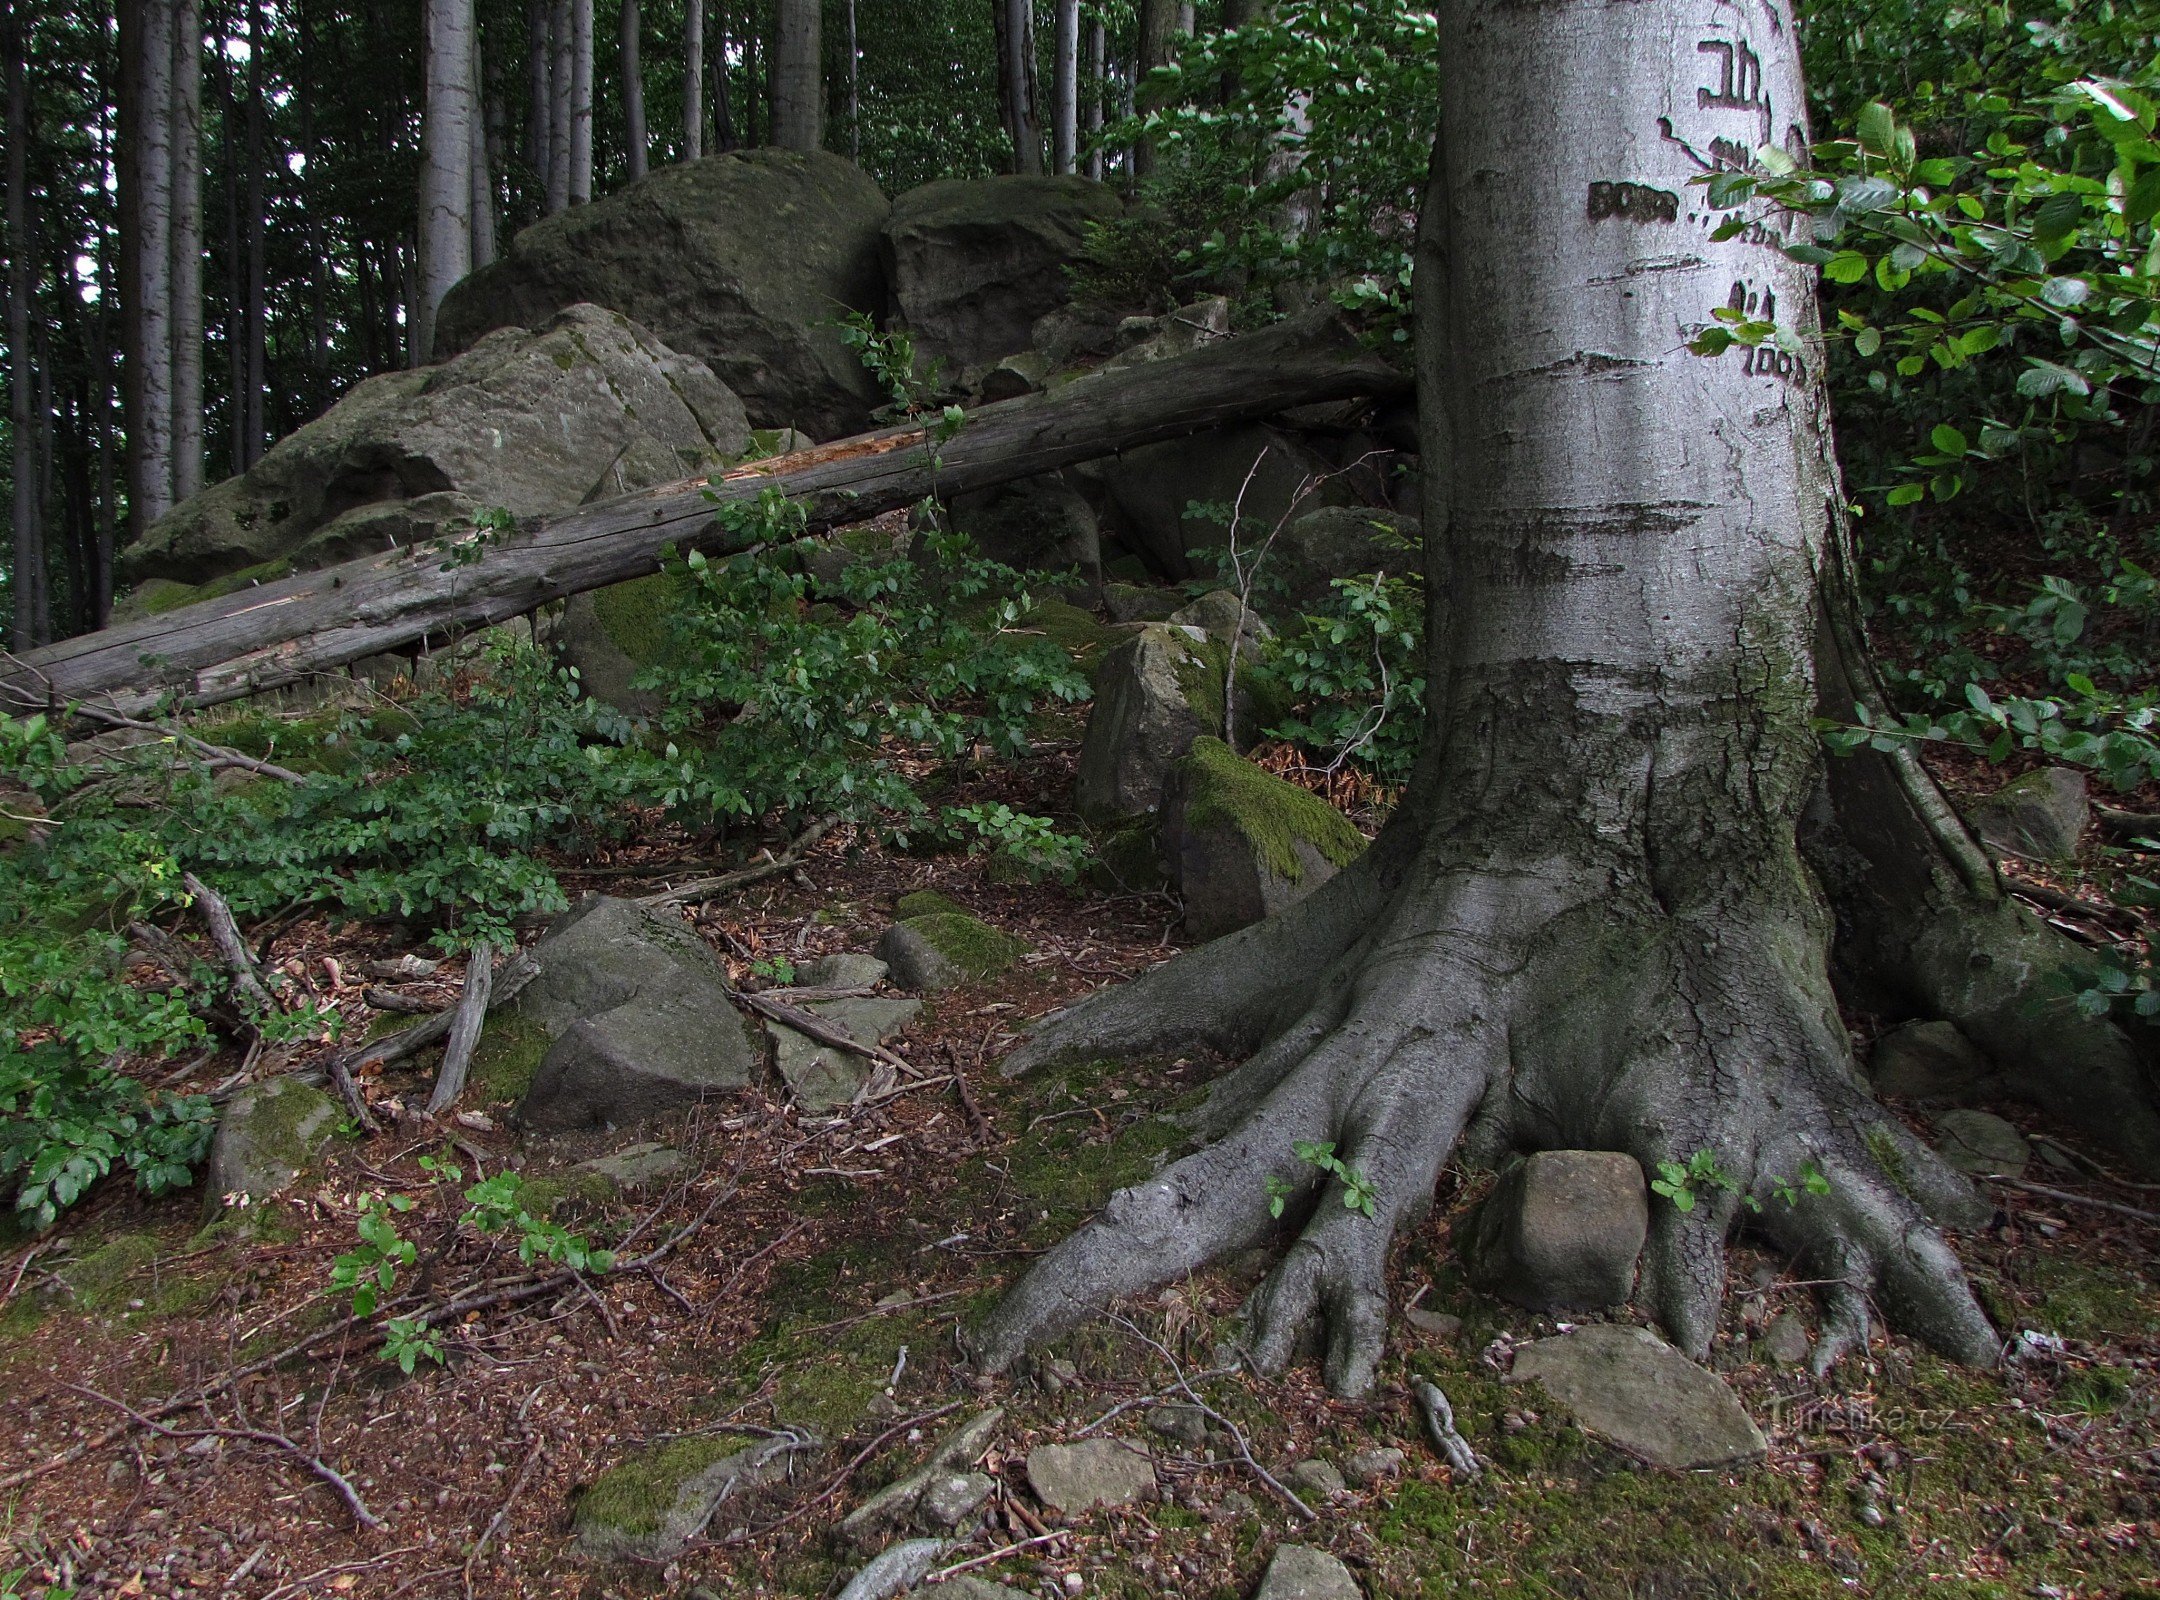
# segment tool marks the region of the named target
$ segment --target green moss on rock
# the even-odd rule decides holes
[[[662,573],[607,586],[594,595],[594,611],[609,642],[641,668],[665,663],[671,652],[673,611],[683,596],[684,584],[672,574]]]
[[[1030,948],[1022,941],[964,913],[942,912],[902,919],[902,924],[919,934],[952,963],[973,978],[989,977],[1010,968]]]
[[[919,889],[901,897],[896,904],[896,915],[903,920],[932,915],[947,914],[963,916],[971,915],[961,904],[936,891]]]
[[[702,1472],[742,1448],[750,1441],[738,1436],[722,1434],[677,1440],[632,1457],[601,1474],[579,1502],[573,1524],[581,1540],[602,1534],[642,1538],[661,1532],[685,1487]]]
[[[1270,871],[1291,882],[1301,881],[1305,873],[1296,846],[1305,842],[1338,867],[1346,865],[1364,851],[1367,841],[1341,813],[1316,796],[1245,761],[1219,739],[1198,738],[1184,759],[1188,796],[1185,822],[1192,829],[1220,828],[1234,831],[1249,843]]]
[[[469,1071],[469,1081],[490,1103],[517,1100],[524,1095],[552,1041],[545,1027],[511,1012],[490,1017],[477,1043]]]

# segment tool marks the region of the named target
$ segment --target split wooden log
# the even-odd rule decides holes
[[[1410,374],[1368,347],[1341,318],[1321,314],[1218,342],[1184,356],[1080,378],[1055,390],[977,409],[957,435],[933,452],[919,426],[886,430],[741,468],[716,479],[676,483],[537,521],[495,541],[476,534],[451,551],[433,543],[303,574],[69,640],[0,662],[0,705],[19,712],[89,702],[120,715],[139,715],[161,703],[208,705],[293,683],[377,653],[446,640],[466,629],[506,621],[562,597],[655,572],[663,547],[725,555],[752,547],[756,535],[729,528],[718,513],[778,488],[806,508],[809,532],[849,524],[935,496],[944,498],[1308,404],[1409,392]]]

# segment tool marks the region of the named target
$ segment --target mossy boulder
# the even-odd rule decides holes
[[[674,640],[674,615],[687,597],[687,584],[674,573],[657,573],[570,597],[555,631],[555,648],[564,663],[576,669],[583,693],[633,716],[650,717],[664,709],[666,698],[662,691],[635,686],[641,672],[670,662]]]
[[[138,610],[164,608],[213,597],[217,579],[235,587],[473,529],[475,518],[498,511],[520,518],[550,514],[720,465],[743,449],[750,435],[742,404],[701,362],[681,355],[627,317],[591,305],[571,304],[530,331],[504,328],[442,366],[367,378],[328,411],[279,442],[250,470],[191,497],[152,527],[119,561],[122,582],[165,581],[137,601]]]
[[[971,915],[965,906],[938,891],[925,889],[910,892],[900,897],[895,905],[896,917],[903,919],[939,914]]]
[[[1272,915],[1303,898],[1362,852],[1367,841],[1343,815],[1318,797],[1245,761],[1219,739],[1201,736],[1170,770],[1165,785],[1161,820],[1163,857],[1185,905],[1184,934],[1195,941],[1211,939]]]
[[[882,396],[839,334],[838,320],[851,311],[883,314],[885,294],[879,239],[891,207],[872,179],[835,154],[759,148],[668,166],[591,203],[548,217],[520,232],[504,255],[451,288],[438,313],[437,337],[443,349],[463,349],[494,328],[538,325],[564,307],[585,301],[630,316],[673,348],[706,362],[742,399],[758,427],[797,427],[822,440],[861,430]]]
[[[633,1456],[600,1475],[578,1502],[572,1524],[580,1552],[598,1560],[666,1561],[677,1555],[706,1527],[723,1500],[783,1475],[792,1456],[807,1447],[803,1439],[783,1436],[746,1444],[740,1436],[715,1435],[678,1439]]]
[[[240,1090],[227,1104],[211,1146],[202,1182],[204,1211],[213,1219],[231,1194],[259,1200],[287,1190],[312,1168],[344,1117],[335,1099],[291,1076],[277,1076]]]
[[[1970,807],[1971,822],[1985,843],[1998,854],[2044,861],[2063,861],[2074,858],[2091,814],[2084,775],[2068,768],[2050,766],[2021,775]]]
[[[889,965],[893,981],[901,987],[928,993],[1008,971],[1028,950],[1026,943],[956,909],[903,917],[887,932],[877,948],[877,955]]]
[[[1105,655],[1096,674],[1096,696],[1081,749],[1076,782],[1076,805],[1083,817],[1101,826],[1151,814],[1158,808],[1168,770],[1202,734],[1223,732],[1220,719],[1208,720],[1206,712],[1221,705],[1219,687],[1210,702],[1208,691],[1208,654],[1198,630],[1152,623]]]

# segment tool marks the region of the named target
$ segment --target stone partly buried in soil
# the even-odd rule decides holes
[[[1035,1446],[1026,1460],[1029,1485],[1048,1508],[1069,1517],[1097,1507],[1126,1505],[1155,1498],[1156,1482],[1152,1460],[1143,1446],[1114,1438],[1098,1437],[1071,1444]]]
[[[1320,798],[1247,762],[1218,739],[1201,736],[1168,772],[1162,799],[1162,854],[1185,905],[1183,932],[1190,940],[1206,941],[1262,920],[1300,901],[1363,851],[1366,841],[1346,818]]]
[[[1969,1175],[2016,1176],[2022,1173],[2030,1160],[2030,1146],[2014,1126],[2002,1118],[1986,1111],[1961,1109],[1942,1112],[1935,1120],[1936,1151],[1950,1166]]]
[[[981,1479],[985,1495],[989,1490],[988,1480],[969,1470],[987,1449],[1005,1415],[1003,1408],[991,1408],[968,1419],[940,1440],[921,1467],[874,1494],[840,1522],[841,1537],[861,1548],[868,1548],[889,1531],[914,1519],[929,1520],[934,1526],[949,1526],[981,1499],[980,1495],[947,1522],[942,1516],[975,1488],[974,1480]]]
[[[902,987],[926,993],[949,988],[969,980],[993,976],[1010,968],[1027,950],[1025,943],[959,911],[937,911],[903,918],[887,931],[877,947],[877,955],[889,965],[892,981]]]
[[[242,1090],[226,1106],[213,1141],[202,1185],[205,1214],[215,1217],[229,1194],[241,1194],[258,1200],[291,1188],[333,1136],[343,1114],[334,1099],[290,1076],[277,1076]]]
[[[2085,777],[2070,769],[2050,766],[2024,774],[1970,807],[1970,821],[1985,843],[1997,853],[2045,861],[2065,861],[2074,857],[2090,816]]]
[[[816,1447],[816,1440],[801,1436],[779,1436],[743,1446],[739,1438],[712,1437],[683,1439],[634,1456],[602,1474],[579,1501],[573,1524],[580,1552],[604,1560],[666,1561],[678,1555],[707,1526],[724,1499],[782,1476],[796,1452]]]
[[[558,920],[531,953],[539,971],[489,1028],[524,1026],[549,1039],[517,1112],[526,1125],[549,1131],[599,1125],[620,1127],[689,1103],[707,1093],[741,1088],[751,1081],[761,1053],[732,1001],[726,979],[702,941],[679,921],[650,914],[632,902],[591,895]]]
[[[1622,1152],[1543,1151],[1509,1165],[1464,1232],[1464,1260],[1471,1285],[1537,1310],[1565,1307],[1598,1308],[1623,1304],[1629,1299],[1649,1223],[1648,1198],[1639,1162]]]
[[[1889,1031],[1876,1041],[1867,1064],[1876,1093],[1938,1104],[1958,1103],[1985,1094],[1996,1076],[1992,1065],[1953,1023],[1946,1021],[1915,1021]]]
[[[819,1042],[777,1022],[768,1026],[775,1045],[776,1066],[800,1109],[820,1112],[849,1104],[870,1081],[877,1067],[869,1058]],[[922,1001],[906,998],[853,997],[806,1004],[801,1008],[861,1044],[884,1044],[900,1032],[921,1009]]]
[[[1580,1427],[1653,1466],[1674,1470],[1752,1466],[1765,1457],[1766,1441],[1725,1382],[1642,1328],[1600,1323],[1530,1344],[1516,1354],[1510,1382],[1539,1382],[1554,1401],[1570,1412]]]
[[[1351,1572],[1338,1558],[1323,1550],[1307,1546],[1279,1545],[1253,1600],[1363,1600],[1362,1592]]]

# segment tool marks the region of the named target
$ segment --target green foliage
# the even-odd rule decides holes
[[[1722,1167],[1714,1152],[1704,1148],[1693,1153],[1685,1162],[1659,1160],[1649,1186],[1652,1192],[1667,1199],[1679,1212],[1692,1212],[1702,1191],[1719,1190],[1735,1195],[1739,1204],[1759,1213],[1762,1204],[1754,1195],[1744,1192],[1735,1178]],[[1775,1174],[1764,1179],[1775,1197],[1789,1209],[1799,1204],[1803,1196],[1829,1194],[1829,1180],[1812,1161],[1803,1164],[1797,1182]]]
[[[1312,1166],[1325,1177],[1334,1179],[1341,1186],[1343,1206],[1370,1219],[1376,1216],[1377,1188],[1362,1168],[1349,1167],[1335,1154],[1336,1146],[1332,1141],[1297,1141],[1292,1148],[1298,1159]],[[1270,1215],[1278,1219],[1282,1216],[1287,1200],[1295,1194],[1297,1187],[1271,1175],[1266,1183]]]
[[[1021,812],[1000,801],[962,807],[946,807],[941,814],[946,829],[969,839],[969,854],[995,853],[1033,880],[1051,876],[1066,884],[1075,881],[1091,849],[1086,838],[1060,832],[1049,819]]]
[[[1262,668],[1282,685],[1295,704],[1295,715],[1266,731],[1272,736],[1292,740],[1331,768],[1354,761],[1385,783],[1406,783],[1421,744],[1425,721],[1425,666],[1423,584],[1414,559],[1406,572],[1332,579],[1329,600],[1269,643]]]
[[[0,1040],[0,1180],[12,1185],[15,1210],[37,1226],[46,1226],[116,1167],[132,1172],[138,1189],[154,1197],[188,1185],[216,1127],[214,1109],[203,1096],[156,1095],[134,1080],[88,1060],[66,1041],[51,1037],[26,1045],[17,1037]]]

